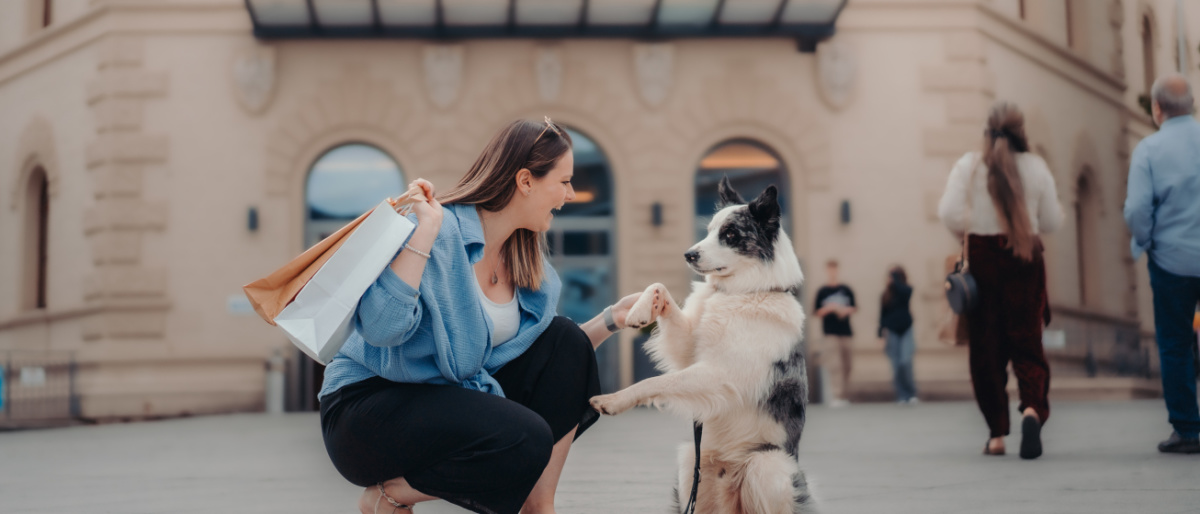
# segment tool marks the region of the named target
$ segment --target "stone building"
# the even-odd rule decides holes
[[[511,119],[551,117],[576,133],[580,200],[560,216],[550,237],[566,285],[561,312],[580,319],[656,280],[684,297],[691,279],[681,255],[696,237],[698,218],[710,212],[715,179],[727,173],[751,193],[773,181],[784,190],[786,223],[809,278],[808,303],[829,259],[840,260],[844,280],[858,291],[856,396],[884,395],[891,377],[873,334],[887,267],[902,263],[916,287],[917,378],[931,397],[969,395],[964,349],[944,347],[936,335],[948,312],[941,294],[944,259],[958,247],[937,220],[936,205],[952,162],[977,146],[988,106],[998,98],[1022,105],[1032,143],[1052,168],[1069,221],[1047,241],[1050,293],[1056,319],[1049,345],[1062,394],[1154,395],[1153,326],[1146,263],[1131,260],[1121,213],[1129,152],[1154,127],[1138,101],[1156,75],[1181,68],[1196,84],[1200,7],[1168,0],[514,0],[14,0],[0,3],[0,358],[7,359],[4,420],[61,411],[92,420],[263,409],[264,361],[280,350],[288,361],[289,407],[312,408],[320,370],[294,351],[282,334],[250,313],[239,287],[276,268],[361,209],[418,176],[448,188],[466,170],[493,132]],[[633,333],[623,333],[600,348],[605,387],[627,384],[645,373]]]

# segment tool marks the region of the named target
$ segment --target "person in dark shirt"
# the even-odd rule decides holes
[[[830,259],[827,263],[827,283],[818,290],[814,305],[816,309],[814,316],[823,319],[823,338],[813,357],[814,363],[831,376],[828,381],[830,392],[824,395],[832,408],[847,405],[852,365],[852,330],[849,317],[857,310],[853,290],[838,281],[838,262]]]
[[[906,273],[902,267],[897,265],[889,269],[889,280],[881,299],[880,321],[877,333],[893,366],[893,381],[897,403],[906,404],[918,403],[917,393],[913,370],[913,359],[915,351],[915,343],[913,333],[913,320],[910,309],[910,302],[913,290],[907,283]]]

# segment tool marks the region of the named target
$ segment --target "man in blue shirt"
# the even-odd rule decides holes
[[[1174,430],[1169,439],[1159,444],[1159,451],[1170,453],[1200,453],[1200,409],[1197,402],[1195,355],[1196,340],[1191,330],[1191,321],[1200,298],[1200,124],[1193,117],[1193,94],[1185,78],[1177,73],[1158,78],[1152,88],[1152,115],[1160,130],[1141,141],[1134,151],[1131,160],[1124,216],[1132,234],[1131,248],[1135,260],[1144,252],[1149,252],[1148,264],[1153,295],[1157,343],[1159,348],[1164,398]]]

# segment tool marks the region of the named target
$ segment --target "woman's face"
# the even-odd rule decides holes
[[[544,232],[549,230],[555,211],[560,210],[566,202],[574,200],[575,193],[571,184],[574,165],[573,154],[569,149],[563,156],[559,158],[553,169],[540,179],[532,177],[530,194],[523,199],[522,215],[523,220],[522,227],[535,232]]]

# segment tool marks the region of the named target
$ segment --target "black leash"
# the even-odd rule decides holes
[[[694,421],[694,437],[696,454],[693,481],[689,501],[682,514],[694,514],[695,512],[698,489],[698,485],[700,481],[700,450],[702,431],[702,425],[699,421]]]

